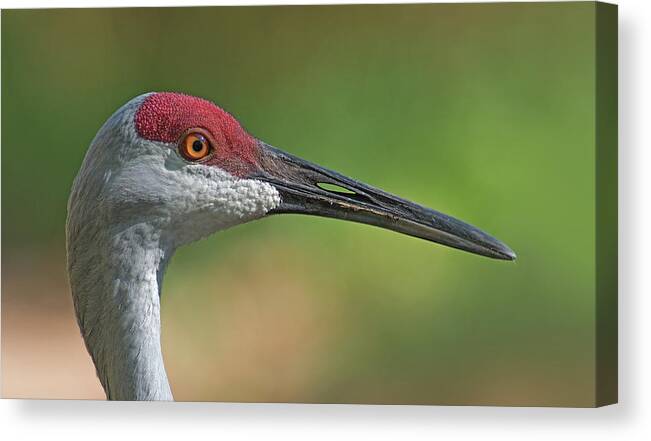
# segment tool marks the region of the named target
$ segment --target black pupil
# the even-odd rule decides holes
[[[199,152],[203,150],[203,142],[200,140],[198,139],[194,141],[192,145],[192,149],[196,152]]]

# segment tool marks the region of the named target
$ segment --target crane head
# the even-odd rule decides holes
[[[144,222],[159,229],[163,238],[176,246],[199,239],[218,230],[274,214],[293,213],[328,217],[373,225],[484,256],[505,260],[515,260],[515,253],[506,245],[475,227],[449,216],[398,197],[277,149],[250,135],[233,116],[208,100],[176,93],[151,93],[136,97],[116,112],[98,133],[89,150],[75,186],[77,192],[83,192],[84,184],[92,180],[101,187],[94,196],[99,205],[95,208],[114,223],[136,224]]]

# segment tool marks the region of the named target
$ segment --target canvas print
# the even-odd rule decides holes
[[[617,402],[617,11],[614,5],[593,2],[533,3],[2,10],[2,398],[400,404],[558,406],[593,407]]]

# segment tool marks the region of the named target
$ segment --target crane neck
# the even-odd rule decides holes
[[[162,280],[167,263],[174,249],[165,246],[156,229],[145,223],[114,226],[104,234],[94,235],[92,247],[84,237],[83,228],[76,237],[69,238],[69,266],[70,278],[78,321],[88,350],[96,366],[98,376],[109,400],[173,400],[163,360],[161,345],[160,297]]]

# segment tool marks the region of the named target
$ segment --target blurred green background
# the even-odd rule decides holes
[[[235,228],[179,250],[168,269],[163,292],[163,345],[170,380],[177,400],[205,400],[590,406],[595,400],[595,346],[594,3],[535,3],[288,7],[244,7],[2,11],[2,184],[3,390],[6,396],[103,396],[95,390],[85,395],[71,360],[80,365],[90,389],[98,387],[74,324],[65,273],[64,230],[68,192],[90,140],[112,112],[132,97],[147,91],[177,90],[211,99],[235,115],[253,135],[285,150],[475,224],[506,242],[519,254],[516,263],[494,261],[367,226],[299,216],[279,216]],[[33,341],[48,345],[39,353]]]

